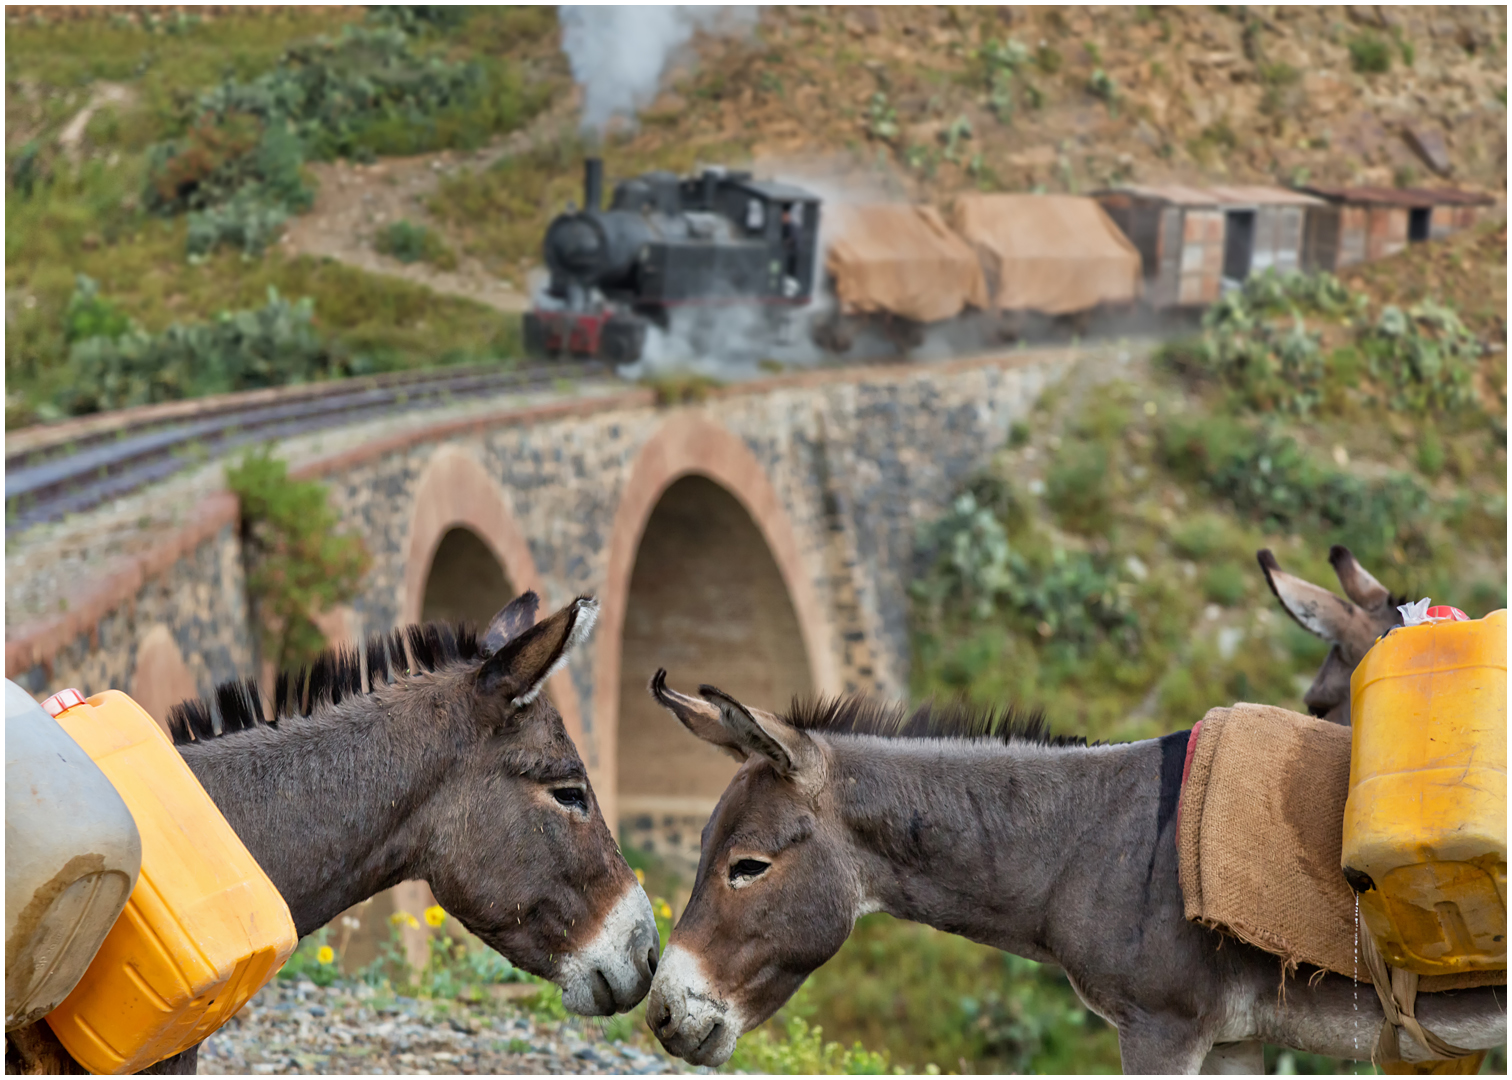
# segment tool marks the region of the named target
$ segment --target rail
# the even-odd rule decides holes
[[[125,410],[104,416],[84,418],[19,433],[6,441],[6,535],[96,506],[252,442],[280,439],[409,410],[433,407],[464,396],[475,398],[548,386],[556,381],[606,375],[606,365],[592,361],[542,364],[510,369],[475,367],[365,377],[299,387],[255,391]]]

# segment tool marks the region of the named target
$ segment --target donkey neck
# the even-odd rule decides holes
[[[348,908],[403,880],[425,877],[424,854],[427,848],[427,804],[471,740],[442,673],[407,680],[316,709],[311,717],[282,719],[277,728],[259,727],[178,747],[186,762],[288,904],[299,935],[305,936]]]
[[[1036,960],[1059,962],[1057,916],[1070,880],[1085,890],[1084,869],[1117,857],[1120,845],[1128,858],[1143,859],[1145,828],[1125,819],[1160,816],[1154,807],[1133,809],[1148,769],[1139,766],[1161,741],[1096,747],[1054,747],[1031,743],[831,736],[833,777],[827,788],[839,793],[841,811],[858,858],[862,890],[871,907]]]

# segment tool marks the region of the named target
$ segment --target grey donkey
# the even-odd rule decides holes
[[[1270,588],[1290,616],[1303,627],[1332,645],[1311,687],[1303,695],[1304,704],[1314,716],[1348,726],[1350,722],[1350,678],[1356,666],[1382,633],[1403,622],[1398,607],[1406,598],[1393,595],[1358,563],[1348,548],[1334,544],[1328,557],[1348,599],[1282,571],[1270,549],[1261,550],[1256,555]]]
[[[185,761],[287,902],[298,934],[308,935],[349,907],[406,879],[425,879],[443,908],[514,964],[562,986],[564,1006],[579,1014],[606,1015],[632,1008],[648,991],[660,945],[650,903],[609,832],[582,763],[559,714],[542,692],[543,685],[592,630],[597,602],[583,597],[536,624],[537,596],[527,592],[499,611],[480,640],[469,630],[430,625],[371,639],[362,658],[354,651],[326,655],[298,679],[280,678],[270,724],[252,682],[226,684],[216,694],[217,726],[206,701],[177,706],[170,722]],[[153,1066],[149,1072],[195,1072],[198,1047]],[[51,1030],[39,1023],[6,1054],[48,1037]],[[66,1054],[45,1071],[81,1071]]]
[[[1346,978],[1305,969],[1281,986],[1278,958],[1187,921],[1178,880],[1175,821],[1188,732],[1127,744],[1093,746],[1045,737],[1042,723],[925,708],[912,715],[856,697],[798,707],[781,717],[747,706],[706,685],[697,698],[670,690],[659,671],[651,693],[694,734],[743,761],[704,830],[695,887],[656,973],[647,1002],[647,1023],[670,1053],[710,1067],[728,1061],[738,1037],[774,1013],[812,971],[836,953],[862,914],[883,911],[1064,969],[1081,1000],[1118,1029],[1123,1069],[1137,1073],[1262,1072],[1264,1042],[1342,1058],[1368,1058],[1383,1018],[1376,994]],[[1490,1048],[1506,1041],[1505,987],[1487,987],[1421,996],[1416,1013],[1425,1026],[1461,1047]],[[1422,1061],[1426,1051],[1404,1035],[1403,1057]]]

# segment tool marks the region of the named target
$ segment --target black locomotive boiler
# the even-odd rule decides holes
[[[764,307],[774,315],[808,304],[813,297],[820,203],[816,195],[788,184],[755,180],[750,173],[708,167],[700,175],[683,179],[657,170],[617,183],[608,209],[602,209],[602,160],[589,157],[585,163],[584,207],[559,215],[547,229],[543,250],[550,277],[549,287],[524,318],[525,347],[532,356],[600,357],[615,364],[632,362],[640,358],[650,324],[667,330],[677,309],[735,305]]]

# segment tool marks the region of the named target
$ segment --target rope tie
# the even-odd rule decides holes
[[[1422,1026],[1415,1016],[1415,1006],[1420,976],[1416,973],[1388,966],[1381,955],[1371,934],[1360,934],[1360,949],[1384,1012],[1385,1017],[1372,1054],[1372,1063],[1377,1065],[1402,1061],[1399,1039],[1403,1028],[1438,1060],[1450,1060],[1470,1057],[1482,1051],[1466,1049],[1450,1044]]]

